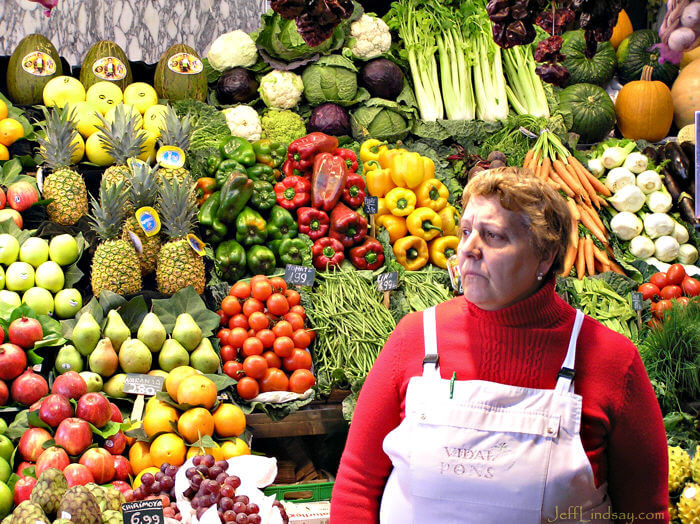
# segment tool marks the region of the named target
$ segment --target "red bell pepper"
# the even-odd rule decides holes
[[[339,156],[345,160],[346,167],[350,173],[356,173],[358,169],[357,157],[354,151],[344,148],[338,148],[332,153],[336,156]]]
[[[290,160],[286,160],[282,166],[282,173],[283,177],[292,176],[304,176],[312,170],[310,168],[305,171],[301,171],[294,168],[294,162]]]
[[[365,180],[358,174],[354,173],[350,173],[347,179],[342,195],[342,201],[349,206],[353,208],[357,208],[363,204],[365,196]]]
[[[328,237],[317,239],[312,248],[312,260],[313,264],[317,269],[322,270],[333,267],[337,267],[341,265],[345,258],[342,244],[338,240]]]
[[[333,210],[330,217],[330,225],[329,236],[340,241],[344,247],[351,247],[361,242],[367,233],[367,220],[359,214],[340,202]]]
[[[288,149],[287,157],[292,163],[292,168],[302,171],[313,166],[315,156],[325,152],[330,153],[334,151],[338,148],[338,141],[336,137],[319,132],[314,132],[292,142]]]
[[[322,153],[317,155],[314,163],[311,184],[312,206],[330,213],[340,200],[348,176],[348,172],[343,159],[339,156],[335,156],[329,153]]]
[[[317,240],[326,235],[329,229],[329,217],[324,211],[309,207],[302,207],[297,210],[298,225],[299,227],[299,233],[308,235],[311,240]]]
[[[372,270],[378,269],[384,262],[385,258],[382,245],[378,240],[367,235],[363,242],[357,246],[349,250],[349,257],[352,264],[357,268],[363,270],[367,269]]]
[[[274,186],[277,203],[282,207],[288,210],[294,210],[309,203],[311,198],[310,191],[311,187],[309,181],[302,177],[298,176],[288,176]]]

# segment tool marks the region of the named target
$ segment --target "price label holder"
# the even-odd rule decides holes
[[[302,286],[312,286],[313,282],[314,282],[316,270],[314,268],[310,267],[292,264],[287,264],[285,267],[285,271],[284,280],[289,284],[294,284]]]
[[[374,238],[376,238],[376,229],[375,216],[378,211],[378,197],[374,196],[365,196],[363,206],[365,213],[369,216],[371,235]]]
[[[392,272],[382,273],[377,276],[377,282],[378,290],[384,292],[383,303],[388,309],[390,306],[390,291],[398,287],[398,272],[394,271]]]
[[[137,395],[131,415],[131,420],[140,420],[142,415],[145,401],[143,396],[153,396],[162,389],[164,381],[163,377],[141,374],[135,374],[129,373],[126,377],[123,388],[124,393]]]
[[[125,503],[121,505],[124,524],[164,524],[164,519],[162,501],[159,499],[145,500]]]
[[[638,328],[641,329],[642,325],[641,311],[643,310],[643,297],[642,293],[636,292],[631,292],[632,303],[632,307],[637,313],[637,318]]]

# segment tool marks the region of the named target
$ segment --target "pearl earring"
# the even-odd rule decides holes
[[[537,276],[537,280],[540,281],[543,279],[543,274],[541,273],[540,272]]]

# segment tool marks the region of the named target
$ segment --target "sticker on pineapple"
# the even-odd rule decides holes
[[[186,75],[192,75],[200,73],[203,71],[203,64],[201,60],[192,54],[186,53],[177,53],[168,60],[168,68],[175,73]]]
[[[175,169],[183,167],[185,163],[185,154],[183,150],[175,146],[163,146],[158,150],[156,159],[161,167]]]
[[[48,76],[53,75],[56,71],[56,62],[47,54],[40,51],[35,51],[25,56],[22,61],[22,67],[25,72],[35,76]]]
[[[101,80],[112,81],[116,81],[121,80],[126,77],[127,73],[126,65],[119,59],[111,56],[99,59],[94,62],[92,69],[94,75]]]
[[[135,214],[138,222],[141,228],[148,237],[156,235],[160,232],[161,224],[157,211],[151,207],[145,206],[138,209]]]
[[[187,239],[189,243],[192,248],[198,255],[203,256],[205,255],[205,244],[195,235],[191,233],[187,235]]]

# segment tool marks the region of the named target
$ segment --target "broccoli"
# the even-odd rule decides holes
[[[269,139],[276,142],[283,142],[288,144],[297,139],[307,135],[306,126],[303,118],[295,112],[288,110],[277,110],[273,109],[266,112],[261,119],[263,134]]]

